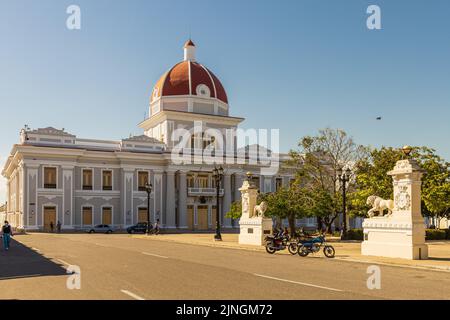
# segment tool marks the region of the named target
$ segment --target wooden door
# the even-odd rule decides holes
[[[197,229],[200,230],[208,230],[208,206],[198,206],[197,211]]]
[[[139,208],[138,211],[138,223],[146,223],[148,220],[147,208]]]
[[[47,232],[54,232],[56,228],[56,207],[44,207],[44,231]],[[51,228],[51,225],[53,225],[53,228]]]
[[[102,223],[104,224],[111,225],[112,223],[112,208],[108,207],[104,207],[102,213]]]
[[[84,208],[83,209],[82,224],[85,226],[92,226],[93,223],[91,222],[93,221],[92,217],[93,211],[91,207],[86,207]]]
[[[187,225],[189,230],[194,230],[194,206],[190,205],[188,205],[187,208]]]

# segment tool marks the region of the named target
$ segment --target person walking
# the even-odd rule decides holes
[[[157,219],[154,225],[154,234],[157,235],[159,234],[160,228],[159,223],[160,225],[160,221],[161,220]]]
[[[57,224],[57,233],[61,233],[61,223],[58,219]]]
[[[8,251],[10,246],[10,241],[12,234],[12,229],[8,222],[9,221],[5,221],[3,226],[1,230],[2,231],[3,241],[3,246],[6,251]]]
[[[50,223],[50,232],[53,233],[54,225],[52,220]]]

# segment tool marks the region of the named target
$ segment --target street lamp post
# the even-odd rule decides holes
[[[152,190],[152,184],[150,183],[146,183],[145,188],[145,189],[147,193],[147,227],[146,234],[149,235],[150,233],[150,198]]]
[[[214,238],[215,241],[222,241],[222,239],[220,229],[220,186],[222,178],[223,178],[224,172],[223,168],[220,166],[219,168],[215,167],[213,171],[213,175],[215,179],[216,185],[216,229],[215,227],[216,232]]]
[[[343,206],[343,227],[342,238],[345,238],[347,233],[347,223],[346,204],[346,190],[347,184],[350,180],[351,172],[352,171],[348,168],[343,172],[342,168],[339,168],[337,172],[338,178],[342,186]]]

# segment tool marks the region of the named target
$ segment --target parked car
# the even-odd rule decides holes
[[[147,223],[145,222],[141,222],[127,228],[127,232],[130,234],[135,233],[146,233],[147,229]]]
[[[114,231],[112,227],[108,225],[104,224],[99,224],[101,225],[96,225],[91,228],[88,228],[87,231],[89,233],[104,233],[109,234],[113,232]]]

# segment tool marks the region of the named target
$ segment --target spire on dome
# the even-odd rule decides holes
[[[195,45],[191,39],[190,39],[185,43],[184,48],[184,61],[195,61],[195,52],[196,48]]]
[[[195,45],[191,39],[190,39],[187,41],[186,42],[184,46],[184,48],[189,47],[187,46],[191,46],[195,47]]]

